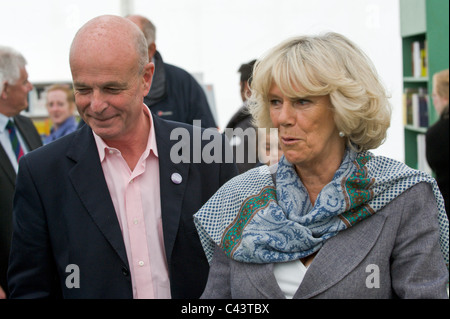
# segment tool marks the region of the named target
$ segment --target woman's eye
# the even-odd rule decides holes
[[[277,99],[273,99],[269,100],[270,105],[273,106],[277,106],[281,104],[281,101]]]
[[[308,104],[312,101],[305,99],[297,99],[299,100],[295,100],[293,103],[296,105],[303,106]]]

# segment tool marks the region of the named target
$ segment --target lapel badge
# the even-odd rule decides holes
[[[174,184],[180,184],[182,181],[182,176],[178,173],[174,173],[171,175],[171,179]]]

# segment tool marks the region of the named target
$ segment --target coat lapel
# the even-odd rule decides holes
[[[7,176],[11,183],[14,188],[15,184],[16,174],[13,166],[12,165],[8,156],[1,145],[0,146],[0,170],[3,170],[6,176]]]
[[[31,151],[43,145],[38,134],[36,130],[33,126],[33,123],[31,122],[28,123],[29,119],[25,119],[21,116],[15,116],[14,118],[14,122],[17,127],[19,130],[22,137],[27,145],[29,151]],[[30,124],[31,125],[31,129],[33,130],[30,130]]]
[[[261,293],[264,298],[273,299],[285,299],[285,296],[282,291],[276,280],[274,273],[274,264],[247,264],[244,268],[248,277],[254,284],[253,286]]]
[[[85,124],[73,139],[73,144],[67,155],[68,157],[76,162],[72,169],[69,172],[69,177],[81,201],[101,232],[121,258],[124,264],[128,265],[128,261],[120,227],[104,176],[99,157],[97,147],[90,128]]]
[[[170,132],[177,127],[169,124],[170,122],[163,121],[156,116],[153,116],[153,120],[155,131],[159,160],[160,184],[161,208],[165,249],[167,261],[170,266],[171,262],[171,257],[178,230],[180,218],[182,211],[182,204],[188,179],[189,163],[182,163],[174,164],[171,159],[170,155],[171,147],[179,141],[170,139]],[[181,176],[181,182],[179,183],[173,181],[174,174]]]
[[[328,240],[320,250],[309,267],[301,284],[293,298],[311,298],[323,292],[343,279],[348,274],[360,264],[360,263],[367,255],[376,242],[385,222],[385,216],[380,214],[371,217],[348,229],[340,232],[338,235]]]

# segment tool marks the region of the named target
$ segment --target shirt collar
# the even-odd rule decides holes
[[[0,113],[0,133],[4,132],[6,128],[7,123],[11,120],[14,124],[14,119],[12,117],[8,117],[3,114]]]
[[[152,152],[157,158],[158,156],[157,146],[156,142],[154,126],[152,115],[147,106],[143,103],[143,111],[147,116],[150,123],[150,129],[146,148],[144,152],[146,157]],[[94,131],[92,131],[97,147],[99,154],[101,163],[105,157],[106,151],[119,151],[116,149],[108,146],[101,137],[97,135]]]

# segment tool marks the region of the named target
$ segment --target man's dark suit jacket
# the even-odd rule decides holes
[[[129,266],[121,231],[103,173],[95,141],[90,126],[84,125],[80,130],[57,140],[24,157],[20,164],[14,203],[13,222],[14,226],[8,280],[12,298],[42,298],[46,297],[81,298],[133,298]],[[153,116],[159,158],[161,205],[165,250],[170,278],[172,298],[199,298],[206,283],[209,267],[193,222],[193,215],[218,188],[238,172],[234,163],[173,163],[169,157],[173,145],[181,142],[169,138],[173,129],[182,127],[189,131],[191,150],[193,130],[202,130],[188,125],[164,120]],[[72,264],[78,265],[80,277],[80,288],[68,288],[66,283],[72,273],[70,269],[66,271],[66,267]],[[181,174],[182,180],[180,184],[174,183],[171,178],[173,173]],[[227,142],[222,140],[223,148],[227,147]],[[220,132],[213,132],[221,138]],[[203,146],[209,141],[202,141]]]
[[[6,278],[11,240],[12,228],[12,217],[13,199],[15,187],[16,173],[2,145],[0,143],[0,285],[7,293],[7,283]],[[14,116],[14,122],[16,126],[27,145],[29,150],[32,150],[42,146],[42,141],[34,125],[30,119],[20,115]]]

